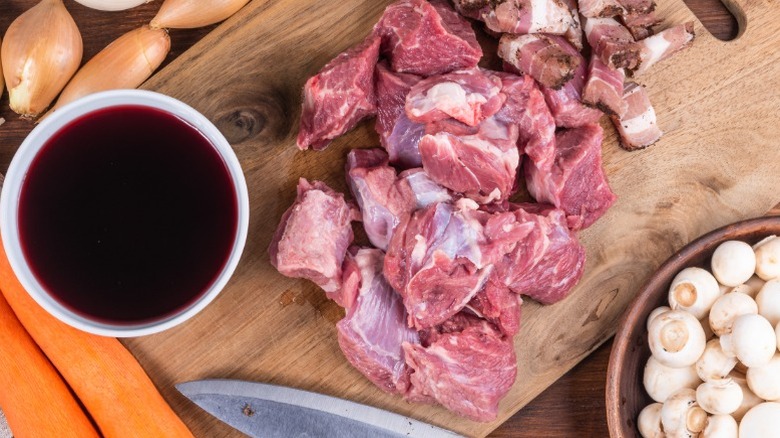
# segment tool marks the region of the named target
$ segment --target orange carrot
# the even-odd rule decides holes
[[[21,324],[4,298],[0,294],[0,389],[0,405],[16,438],[33,437],[99,437],[98,433],[54,367],[44,355]]]
[[[92,335],[68,326],[47,313],[28,295],[10,267],[6,253],[0,240],[0,290],[28,332],[74,391],[98,426],[102,434],[108,438],[121,437],[143,438],[192,437],[191,433],[162,397],[141,366],[130,353],[117,339]]]

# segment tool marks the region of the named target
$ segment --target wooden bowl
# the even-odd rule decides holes
[[[780,235],[780,216],[768,216],[735,223],[713,231],[693,241],[667,260],[640,290],[624,315],[615,336],[608,367],[606,387],[606,411],[609,431],[612,438],[627,438],[640,437],[636,422],[638,415],[642,409],[653,401],[645,391],[642,381],[644,367],[651,353],[647,341],[646,321],[651,311],[659,306],[668,305],[668,289],[674,276],[685,267],[694,266],[709,267],[710,257],[719,244],[728,240],[740,240],[753,244],[771,234]]]

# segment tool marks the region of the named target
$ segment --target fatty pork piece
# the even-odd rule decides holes
[[[534,33],[545,33],[561,35],[578,26],[573,12],[562,0],[509,0],[505,1],[483,0],[454,0],[455,8],[462,14],[467,17],[483,21],[488,29],[497,33],[525,34]]]
[[[407,365],[413,369],[410,379],[412,384],[406,398],[415,401],[432,399],[451,411],[475,421],[487,422],[496,419],[499,401],[506,395],[516,378],[517,360],[511,337],[505,336],[491,323],[472,315],[462,312],[440,326],[421,333],[422,345],[407,343],[403,344]]]
[[[572,24],[568,30],[562,36],[574,47],[579,51],[583,49],[583,32],[581,22],[579,16],[578,4],[577,0],[562,0],[572,15]]]
[[[493,274],[488,280],[482,290],[477,293],[471,301],[467,304],[466,308],[478,316],[489,321],[499,328],[502,333],[507,336],[513,336],[519,332],[522,300],[521,296],[513,292]]]
[[[325,184],[318,181],[311,183],[302,177],[298,183],[296,200],[284,214],[269,246],[270,263],[283,275],[294,278],[305,278],[317,284],[333,299],[342,304],[338,293],[341,286],[342,266],[347,248],[353,240],[351,221],[355,213],[345,201],[343,195],[334,191]]]
[[[581,56],[573,54],[562,45],[570,46],[564,39],[557,39],[541,34],[531,34],[519,35],[505,34],[500,39],[498,53],[502,59],[513,66],[520,72],[528,74],[538,81],[542,86],[558,90],[573,78],[574,74],[581,62]]]
[[[657,63],[667,58],[688,46],[693,40],[695,36],[693,28],[693,22],[689,22],[666,29],[657,34],[641,40],[638,44],[641,48],[640,61],[634,73],[636,75],[644,73]]]
[[[412,87],[406,98],[405,109],[407,115],[411,121],[419,123],[429,123],[452,118],[470,126],[475,126],[501,109],[506,97],[501,91],[502,86],[500,78],[486,73],[478,68],[445,74],[429,78],[419,82]]]
[[[597,56],[609,69],[618,69],[622,68],[633,69],[639,65],[641,53],[641,47],[635,43],[633,36],[623,25],[613,18],[606,17],[604,18],[586,18],[584,22],[584,29],[587,41],[592,49],[592,57]]]
[[[374,32],[382,37],[381,51],[383,55],[388,58],[393,71],[428,76],[446,73],[457,70],[476,67],[482,56],[482,51],[469,22],[457,14],[446,0],[434,0],[430,2],[423,0],[400,0],[387,7],[381,19],[374,27]]]
[[[348,154],[346,169],[347,181],[353,195],[360,208],[364,228],[371,243],[382,250],[386,249],[393,231],[404,215],[435,202],[448,202],[451,198],[447,190],[435,183],[420,169],[406,171],[399,177],[393,167],[389,166],[387,153],[381,149],[355,149]]]
[[[585,105],[582,101],[582,93],[585,82],[587,67],[587,63],[578,50],[562,38],[557,36],[549,36],[557,41],[558,45],[570,55],[578,58],[578,67],[573,71],[572,78],[557,90],[546,87],[541,87],[545,100],[555,121],[557,127],[573,128],[592,123],[597,123],[603,113],[599,110]]]
[[[540,168],[533,162],[527,162],[525,169],[526,182],[530,194],[539,202],[552,204],[566,213],[569,227],[573,230],[580,230],[588,227],[604,214],[617,198],[609,187],[601,162],[601,147],[603,136],[602,128],[596,124],[561,131],[556,134],[554,153],[554,163],[550,169]]]
[[[406,217],[396,229],[391,240],[385,259],[385,276],[390,284],[401,294],[409,316],[409,325],[418,329],[428,328],[444,322],[462,309],[484,286],[493,269],[493,264],[513,249],[517,242],[530,232],[533,224],[518,224],[512,212],[492,213],[477,210],[477,204],[468,199],[462,199],[453,204],[433,204]]]
[[[622,98],[625,78],[625,74],[623,68],[613,69],[604,64],[600,58],[596,56],[592,56],[588,68],[588,73],[587,80],[584,86],[582,96],[583,102],[600,110],[607,114],[619,117],[623,116],[627,109],[626,105]]]
[[[374,68],[378,60],[380,41],[375,35],[370,35],[360,44],[339,55],[327,64],[314,76],[308,79],[304,86],[300,128],[297,139],[297,148],[304,150],[310,147],[315,150],[323,150],[334,139],[355,127],[363,119],[375,115],[376,111],[373,74]]]
[[[662,133],[657,124],[655,112],[644,87],[634,83],[630,82],[625,85],[623,99],[626,103],[628,109],[622,118],[612,117],[612,121],[620,136],[620,144],[623,149],[630,151],[646,148],[660,139]]]
[[[495,278],[494,282],[501,282],[515,293],[525,295],[543,304],[550,304],[563,300],[578,282],[583,274],[586,254],[584,247],[580,244],[575,234],[569,229],[566,215],[563,211],[548,205],[538,204],[511,204],[510,210],[514,212],[519,223],[533,224],[533,228],[502,261],[496,264]]]
[[[384,255],[381,250],[351,247],[348,256],[348,263],[354,264],[353,270],[359,280],[351,284],[353,291],[349,293],[355,297],[352,303],[346,310],[346,315],[337,325],[339,344],[343,353],[350,363],[373,383],[386,392],[404,394],[409,387],[409,376],[411,369],[406,365],[402,344],[407,343],[411,345],[419,344],[418,333],[406,325],[407,316],[400,297],[389,285],[382,275],[383,259]]]
[[[618,0],[579,0],[579,10],[582,15],[587,18],[594,18],[613,17],[621,15],[625,12],[625,10]]]
[[[388,152],[390,162],[403,168],[421,167],[422,163],[419,152],[418,145],[420,139],[426,133],[424,124],[412,122],[407,116],[405,110],[406,96],[414,85],[422,79],[416,75],[392,72],[384,61],[377,65],[375,72],[375,80],[377,109],[376,130],[379,135],[381,144]]]

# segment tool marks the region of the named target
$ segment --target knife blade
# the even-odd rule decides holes
[[[397,414],[331,396],[275,385],[235,380],[211,379],[180,383],[175,386],[180,392],[207,412],[236,429],[252,437],[286,438],[291,437],[390,438],[405,437],[452,438],[461,436],[444,429]]]

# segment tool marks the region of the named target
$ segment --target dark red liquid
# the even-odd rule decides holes
[[[48,141],[32,162],[22,188],[19,209],[20,238],[24,255],[35,276],[51,295],[71,310],[90,319],[117,324],[138,323],[162,318],[189,306],[207,291],[226,264],[236,236],[238,208],[234,187],[225,163],[211,143],[195,128],[173,115],[147,107],[123,106],[96,111],[70,123]]]

